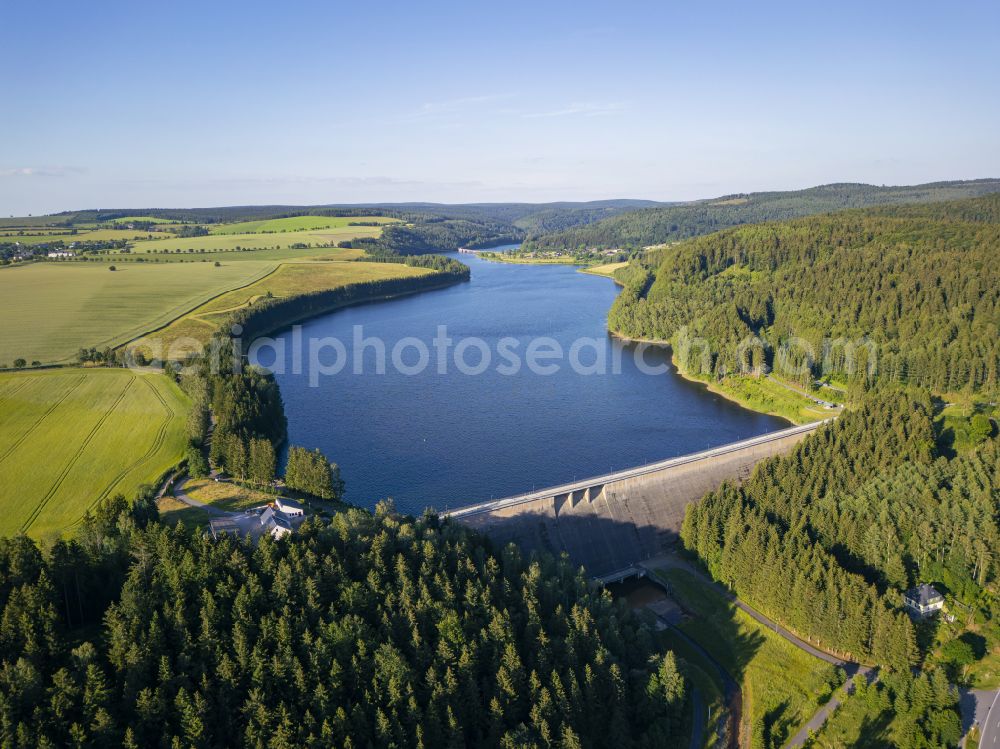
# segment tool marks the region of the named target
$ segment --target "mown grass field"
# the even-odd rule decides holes
[[[0,535],[9,536],[24,532],[36,537],[69,530],[99,499],[119,493],[132,498],[140,485],[154,481],[179,461],[185,447],[187,398],[166,375],[136,373],[120,369],[63,369],[0,374],[0,475]]]
[[[681,630],[708,651],[741,686],[743,694],[743,718],[741,746],[763,749],[762,739],[770,738],[774,746],[793,736],[800,725],[810,718],[818,707],[820,694],[829,693],[827,686],[828,664],[806,653],[762,625],[723,598],[720,593],[685,570],[671,569],[657,572],[670,586],[673,597],[694,616],[680,625]]]
[[[275,272],[250,285],[226,293],[192,310],[163,329],[154,332],[136,341],[130,346],[146,352],[147,356],[157,357],[168,356],[172,349],[177,357],[184,352],[180,339],[192,339],[204,344],[224,321],[230,312],[253,303],[269,294],[278,298],[326,290],[353,283],[399,277],[424,275],[432,271],[393,263],[339,262],[294,262],[280,265]]]
[[[16,358],[47,363],[72,361],[80,347],[114,347],[165,324],[221,293],[253,282],[274,270],[277,264],[260,261],[224,262],[219,268],[210,263],[160,264],[118,263],[116,272],[110,272],[106,263],[41,263],[0,269],[0,312],[4,333],[0,340],[0,364],[11,366]]]
[[[348,226],[352,223],[363,222],[378,222],[383,224],[397,222],[397,219],[374,216],[352,217],[304,216],[239,222],[235,223],[211,225],[209,231],[214,235],[269,232],[274,233],[348,227],[352,229],[373,228],[373,227]]]
[[[273,502],[276,495],[267,493],[229,481],[217,482],[208,478],[187,480],[183,491],[194,500],[230,511],[239,511]]]

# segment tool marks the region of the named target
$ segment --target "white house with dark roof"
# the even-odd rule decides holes
[[[943,608],[945,598],[930,584],[924,583],[904,593],[904,605],[914,614],[921,617],[930,616]]]
[[[268,507],[260,516],[260,523],[264,531],[270,534],[274,539],[279,539],[294,532],[294,528],[292,522],[283,513],[272,508]]]

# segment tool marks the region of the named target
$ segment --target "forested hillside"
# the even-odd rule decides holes
[[[358,510],[338,514],[328,526],[310,520],[292,540],[276,542],[266,537],[256,546],[227,537],[217,541],[157,523],[154,506],[142,501],[130,510],[122,499],[102,506],[74,538],[41,549],[24,536],[0,540],[0,742],[9,747],[114,746],[139,747],[486,746],[643,747],[686,746],[687,688],[673,655],[656,653],[651,634],[624,606],[593,590],[576,570],[556,561],[528,562],[511,548],[497,556],[482,537],[432,517],[414,522],[382,508],[374,515]]]
[[[899,611],[902,591],[919,581],[943,581],[952,592],[973,602],[982,586],[998,578],[996,507],[1000,497],[1000,456],[995,439],[964,456],[948,460],[936,452],[930,397],[877,393],[799,446],[790,457],[773,459],[760,466],[749,481],[738,487],[728,484],[688,508],[682,535],[685,546],[697,554],[716,578],[725,582],[755,607],[835,650],[863,660],[903,667],[915,662],[917,655],[911,621]]]
[[[536,250],[614,248],[636,249],[652,245],[681,240],[738,225],[788,219],[839,210],[882,204],[898,204],[940,201],[977,196],[1000,191],[1000,180],[990,179],[961,182],[945,182],[903,187],[880,187],[862,184],[833,184],[798,191],[753,193],[724,196],[716,199],[628,212],[599,222],[532,237],[525,244],[525,249]]]
[[[930,396],[877,392],[829,426],[809,438],[789,456],[761,463],[750,479],[738,487],[728,484],[688,507],[682,531],[683,544],[748,604],[825,648],[858,660],[887,666],[895,672],[883,681],[894,695],[893,746],[954,746],[961,735],[955,694],[941,668],[924,665],[915,686],[909,685],[909,668],[921,661],[915,628],[901,608],[903,590],[929,580],[960,601],[991,650],[1000,639],[1000,613],[985,589],[994,585],[1000,573],[996,511],[1000,498],[1000,451],[994,438],[966,455],[949,460],[936,453]]]
[[[676,364],[689,374],[719,378],[731,373],[762,373],[770,368],[806,383],[822,373],[862,381],[878,379],[925,386],[942,393],[967,388],[996,391],[1000,364],[1000,193],[973,199],[922,206],[857,210],[790,221],[734,228],[648,254],[619,276],[626,286],[609,314],[609,327],[630,336],[671,340]]]

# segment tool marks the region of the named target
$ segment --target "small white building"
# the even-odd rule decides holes
[[[930,584],[925,583],[904,593],[904,605],[914,614],[921,617],[927,617],[941,610],[944,604],[944,597]]]
[[[68,258],[75,257],[75,253],[67,250],[55,250],[47,253],[47,258]]]
[[[290,517],[300,517],[305,515],[305,510],[303,506],[297,502],[283,497],[278,497],[275,501],[275,508],[283,514]]]

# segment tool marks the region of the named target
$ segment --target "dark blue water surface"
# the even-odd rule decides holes
[[[349,308],[303,323],[300,332],[307,352],[309,338],[335,337],[344,343],[351,358],[356,326],[363,326],[364,336],[382,338],[387,346],[385,374],[375,374],[377,352],[370,347],[363,358],[364,374],[354,375],[351,359],[339,374],[318,377],[318,387],[311,387],[307,358],[300,374],[292,374],[290,357],[277,375],[285,403],[291,444],[317,447],[341,466],[349,501],[371,508],[380,498],[393,497],[399,510],[418,514],[427,505],[442,509],[517,493],[695,451],[786,427],[783,420],[745,410],[671,373],[644,375],[634,361],[634,346],[608,337],[605,316],[618,291],[612,280],[583,274],[568,266],[527,266],[493,263],[465,255],[457,257],[472,267],[471,282],[398,299]],[[542,364],[559,363],[557,374],[537,375],[523,365],[518,375],[499,374],[498,341],[510,335],[521,344],[509,348],[524,361],[527,342],[536,337],[553,337],[567,352],[577,338],[596,339],[606,358],[608,374],[579,374],[569,365],[568,356]],[[455,343],[468,335],[483,338],[493,353],[487,372],[476,376],[459,373],[449,350],[446,374],[439,374],[433,340],[441,324]],[[421,374],[405,375],[392,366],[392,347],[408,335],[422,340],[430,352],[430,365]],[[649,348],[644,359],[650,365],[665,364],[668,353]],[[584,346],[578,358],[584,365],[597,365],[594,347]],[[412,347],[402,352],[403,364],[416,365],[420,354]],[[481,360],[478,348],[469,348],[464,359],[473,367]],[[611,374],[614,351],[621,353],[621,374]],[[291,357],[293,331],[280,333]],[[331,365],[337,357],[330,348],[320,358]]]

